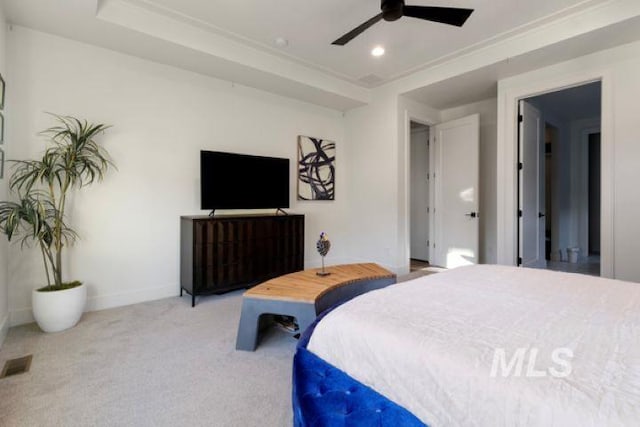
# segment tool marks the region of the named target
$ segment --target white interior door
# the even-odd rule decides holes
[[[450,268],[478,263],[479,231],[479,117],[478,114],[434,126],[432,134],[432,175],[434,202],[432,235],[434,239],[431,247],[432,251],[433,264]]]
[[[528,102],[521,99],[519,107],[519,151],[520,155],[519,180],[519,252],[520,264],[525,267],[546,268],[545,249],[545,193],[544,136],[544,125],[540,111]]]

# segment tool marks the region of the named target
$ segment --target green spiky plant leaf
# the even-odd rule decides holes
[[[59,124],[42,132],[49,140],[49,146],[39,160],[23,160],[13,161],[12,171],[9,181],[9,188],[15,196],[15,201],[0,201],[0,231],[11,241],[18,238],[23,246],[35,242],[41,250],[48,284],[45,290],[58,290],[80,285],[79,282],[63,283],[62,260],[63,249],[73,244],[78,235],[66,222],[65,212],[67,199],[71,190],[81,188],[102,180],[109,167],[114,166],[105,150],[93,139],[109,127],[102,124],[93,124],[68,116],[52,115]]]

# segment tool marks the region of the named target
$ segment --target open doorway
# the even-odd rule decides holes
[[[416,271],[429,267],[429,253],[430,235],[429,225],[430,221],[429,213],[429,126],[411,120],[410,125],[410,172],[409,177],[410,193],[410,271]]]
[[[520,102],[519,124],[518,223],[518,263],[523,266],[596,275],[600,275],[600,260],[601,220],[600,209],[601,179],[600,170],[601,82],[596,82],[525,99]]]
[[[426,128],[413,124],[413,132],[409,132],[407,152],[408,212],[408,243],[409,261],[413,260],[414,269],[425,270],[425,266],[415,261],[429,262],[430,268],[452,268],[479,263],[479,166],[480,114],[473,114],[433,125]]]

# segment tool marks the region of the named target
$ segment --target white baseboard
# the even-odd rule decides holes
[[[171,285],[169,286],[147,288],[115,294],[94,296],[88,299],[85,311],[95,311],[124,306],[150,301],[167,298],[179,295],[179,285]]]
[[[33,317],[31,307],[28,307],[19,309],[10,310],[9,315],[9,326],[12,327],[21,325],[35,322],[35,319]]]
[[[5,318],[0,319],[0,348],[1,348],[7,335],[9,327],[9,313],[8,313],[3,317]]]
[[[169,286],[148,288],[114,294],[104,295],[100,295],[88,298],[85,312],[89,312],[130,305],[150,301],[171,297],[179,295],[179,288],[176,284]],[[9,322],[10,326],[16,326],[31,323],[35,321],[33,317],[31,307],[9,311]]]

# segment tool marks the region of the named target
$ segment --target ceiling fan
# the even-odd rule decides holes
[[[331,44],[336,45],[343,46],[372,26],[383,19],[390,22],[397,20],[404,16],[442,23],[461,27],[472,13],[474,9],[419,6],[406,6],[404,0],[381,0],[381,6],[382,12],[336,40]]]

